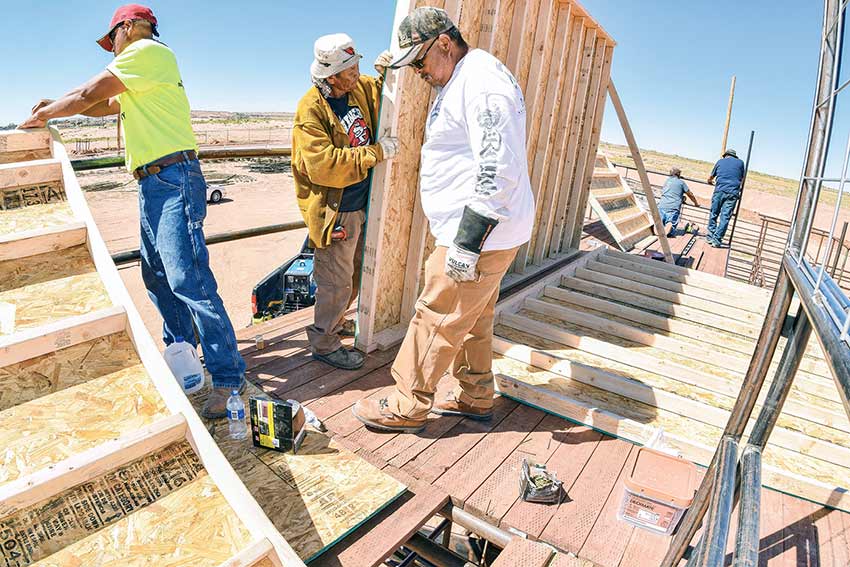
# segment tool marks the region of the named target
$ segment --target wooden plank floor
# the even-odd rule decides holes
[[[637,529],[616,520],[624,471],[637,452],[635,446],[505,398],[497,398],[494,418],[488,422],[433,416],[421,434],[392,434],[371,432],[360,425],[349,409],[361,397],[380,398],[389,392],[393,383],[389,370],[395,351],[372,353],[361,370],[346,373],[312,360],[307,352],[305,328],[312,318],[312,311],[306,309],[239,332],[240,346],[248,364],[248,377],[272,396],[299,399],[319,415],[338,442],[411,487],[428,505],[416,506],[402,501],[354,534],[361,538],[378,530],[394,537],[425,521],[441,504],[440,493],[449,495],[455,505],[504,529],[511,528],[587,560],[576,564],[609,567],[657,567],[670,539]],[[774,491],[763,490],[763,501],[770,511],[762,525],[761,567],[796,565],[848,567],[850,560],[850,514],[829,510]],[[524,458],[545,462],[563,481],[568,495],[558,507],[526,503],[517,498],[518,467]],[[355,538],[349,538],[323,555],[322,564],[345,564],[351,549],[362,549]],[[441,381],[438,397],[453,388],[450,378]],[[253,336],[263,334],[266,348],[257,350]],[[559,553],[562,563],[570,556]]]

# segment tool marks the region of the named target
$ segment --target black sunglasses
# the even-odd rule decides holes
[[[430,50],[436,42],[439,36],[433,40],[431,44],[420,57],[410,63],[410,66],[421,70],[424,66],[424,60]]]
[[[135,22],[140,20],[138,19],[133,19],[129,20],[125,20],[119,23],[109,32],[108,37],[110,41],[114,43],[114,40],[118,30],[121,27],[127,22]]]

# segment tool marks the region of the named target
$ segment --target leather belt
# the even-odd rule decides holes
[[[161,170],[168,166],[178,163],[197,159],[197,153],[193,150],[189,150],[170,155],[140,167],[133,171],[133,176],[136,180],[140,180],[152,175],[160,173]]]

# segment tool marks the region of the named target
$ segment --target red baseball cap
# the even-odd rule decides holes
[[[104,36],[96,41],[105,51],[112,52],[114,47],[109,35],[117,25],[129,20],[145,20],[151,23],[153,35],[158,37],[159,35],[156,29],[157,20],[152,11],[149,7],[138,4],[128,4],[118,8],[115,12],[110,23],[109,30]]]

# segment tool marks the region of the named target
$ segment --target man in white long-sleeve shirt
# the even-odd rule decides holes
[[[503,64],[484,50],[470,49],[445,11],[425,6],[407,15],[397,32],[401,50],[389,68],[412,66],[420,77],[438,90],[429,114],[421,154],[420,181],[421,203],[438,246],[426,262],[425,287],[417,302],[416,311],[391,371],[397,387],[385,400],[360,400],[352,410],[364,424],[380,430],[417,432],[423,428],[429,412],[488,420],[492,416],[494,381],[491,369],[494,310],[501,280],[516,255],[517,248],[531,238],[535,208],[529,180],[526,155],[526,112],[522,92],[513,76]],[[449,370],[460,385],[448,398],[433,404],[438,380]]]

